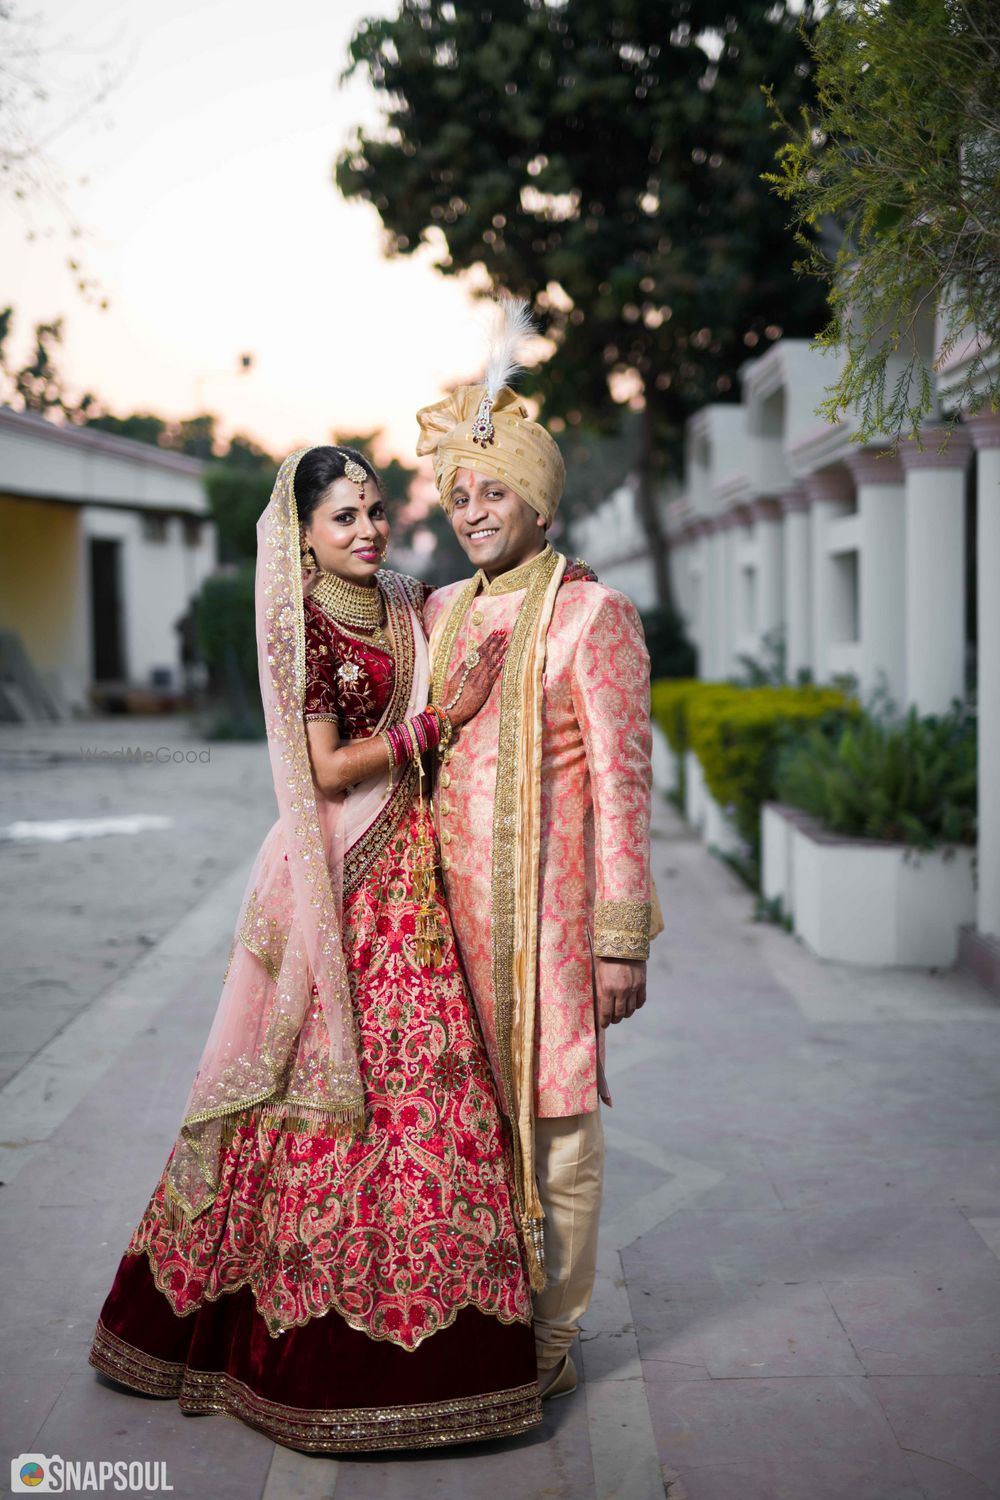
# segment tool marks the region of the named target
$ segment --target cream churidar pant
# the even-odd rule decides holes
[[[573,1116],[535,1119],[535,1162],[539,1194],[545,1217],[545,1241],[546,1289],[533,1297],[534,1322],[539,1373],[543,1374],[560,1363],[579,1331],[579,1321],[589,1304],[595,1277],[604,1159],[603,1129],[599,1110]]]

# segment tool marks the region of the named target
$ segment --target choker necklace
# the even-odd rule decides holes
[[[382,594],[376,582],[368,587],[356,584],[333,573],[321,570],[319,577],[310,595],[336,620],[356,629],[379,630],[382,623]]]

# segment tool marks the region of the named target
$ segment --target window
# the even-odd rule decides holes
[[[142,529],[143,539],[150,542],[166,542],[168,535],[168,518],[160,514],[148,512],[144,512],[142,518]]]

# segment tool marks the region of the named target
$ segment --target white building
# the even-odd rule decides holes
[[[1000,588],[1000,413],[962,421],[942,454],[940,418],[923,430],[921,444],[902,442],[898,458],[851,442],[852,426],[827,424],[815,413],[837,371],[830,358],[798,340],[783,340],[743,368],[741,403],[708,405],[688,422],[684,482],[664,504],[675,600],[698,651],[700,676],[716,680],[737,672],[740,654],[761,657],[769,633],[781,632],[790,680],[805,670],[820,684],[846,672],[856,677],[864,696],[882,685],[900,709],[915,705],[921,713],[939,713],[968,693],[971,650],[975,642],[979,737],[979,828],[977,922],[963,937],[964,954],[982,976],[1000,987]],[[605,581],[628,592],[642,606],[652,601],[652,571],[629,494],[618,491],[574,533],[580,549]],[[938,383],[946,403],[948,371]],[[975,589],[976,623],[968,605]]]
[[[16,632],[31,664],[57,708],[84,713],[114,689],[180,690],[184,684],[178,623],[216,561],[216,540],[202,483],[203,464],[188,457],[93,430],[57,426],[36,416],[0,407],[0,632]],[[18,689],[7,682],[7,712]]]

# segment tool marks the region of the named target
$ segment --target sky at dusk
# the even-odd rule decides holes
[[[485,316],[461,282],[433,271],[428,253],[391,262],[382,258],[380,224],[373,208],[345,205],[332,184],[332,162],[354,123],[375,121],[377,105],[362,79],[339,85],[349,37],[360,18],[393,8],[387,3],[238,0],[177,0],[169,7],[138,0],[37,0],[55,81],[78,79],[109,59],[123,75],[105,105],[88,112],[55,140],[51,152],[70,181],[69,203],[88,233],[80,248],[87,271],[98,277],[111,306],[104,312],[82,300],[64,263],[73,246],[64,232],[28,243],[26,221],[6,201],[0,219],[0,304],[13,303],[18,321],[11,354],[27,355],[34,321],[64,315],[66,338],[60,362],[75,391],[93,390],[112,411],[154,410],[170,418],[213,409],[228,428],[249,431],[279,455],[301,442],[384,427],[389,450],[412,462],[416,434],[415,411],[457,378],[473,378],[482,368]],[[255,355],[251,373],[236,374],[242,351]],[[50,211],[35,212],[39,224],[58,222]]]

